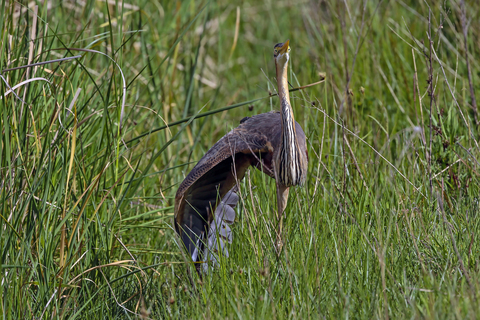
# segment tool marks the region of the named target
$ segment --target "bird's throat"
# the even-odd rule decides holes
[[[293,119],[293,112],[290,104],[290,100],[288,86],[288,79],[287,75],[288,65],[288,58],[283,61],[277,63],[276,68],[277,81],[279,98],[280,98],[282,111],[289,111],[292,115]]]
[[[295,130],[294,121],[294,117],[292,108],[290,103],[290,99],[288,87],[288,79],[287,75],[288,67],[288,56],[286,56],[282,59],[279,59],[276,65],[276,70],[278,90],[278,94],[280,99],[281,105],[282,127],[282,132],[284,132],[286,128],[283,126],[287,125],[291,125],[294,131]]]

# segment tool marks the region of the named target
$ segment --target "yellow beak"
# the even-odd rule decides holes
[[[279,54],[283,54],[287,52],[288,52],[289,46],[289,40],[288,40],[282,45],[284,46],[280,47],[278,52]]]

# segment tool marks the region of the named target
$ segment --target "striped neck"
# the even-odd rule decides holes
[[[294,118],[293,111],[290,102],[290,98],[288,88],[288,77],[287,79],[288,61],[289,57],[288,54],[284,54],[283,56],[276,59],[276,70],[278,90],[278,94],[280,99],[281,105],[282,131],[282,135],[289,134],[295,137],[295,133]],[[291,127],[294,130],[286,130]]]
[[[284,54],[276,59],[276,72],[277,76],[278,92],[281,104],[281,135],[280,148],[276,162],[277,171],[279,182],[287,187],[299,184],[304,180],[303,173],[301,170],[302,155],[300,151],[296,136],[295,122],[292,108],[290,102],[288,87],[287,72],[288,61],[289,57],[288,54]]]

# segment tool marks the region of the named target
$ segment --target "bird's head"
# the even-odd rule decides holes
[[[287,41],[283,43],[279,43],[274,46],[274,58],[277,66],[285,66],[289,59],[290,46],[289,45],[289,40],[287,40]]]

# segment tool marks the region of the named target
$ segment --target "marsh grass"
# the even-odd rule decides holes
[[[4,319],[175,318],[475,318],[479,311],[479,139],[475,95],[479,80],[479,4],[451,1],[403,2],[280,1],[225,3],[185,1],[98,2],[14,2],[2,0],[1,4],[0,97],[0,231],[1,281],[0,310]],[[304,188],[293,188],[285,216],[284,251],[277,255],[274,246],[276,223],[274,181],[251,169],[240,186],[241,201],[229,258],[221,257],[219,267],[201,280],[193,271],[172,228],[174,194],[179,183],[211,145],[246,116],[277,109],[273,64],[271,52],[274,44],[289,38],[292,44],[291,83],[294,88],[326,79],[324,83],[291,93],[297,121],[302,124],[308,140],[309,178]],[[46,64],[5,70],[55,60]]]

